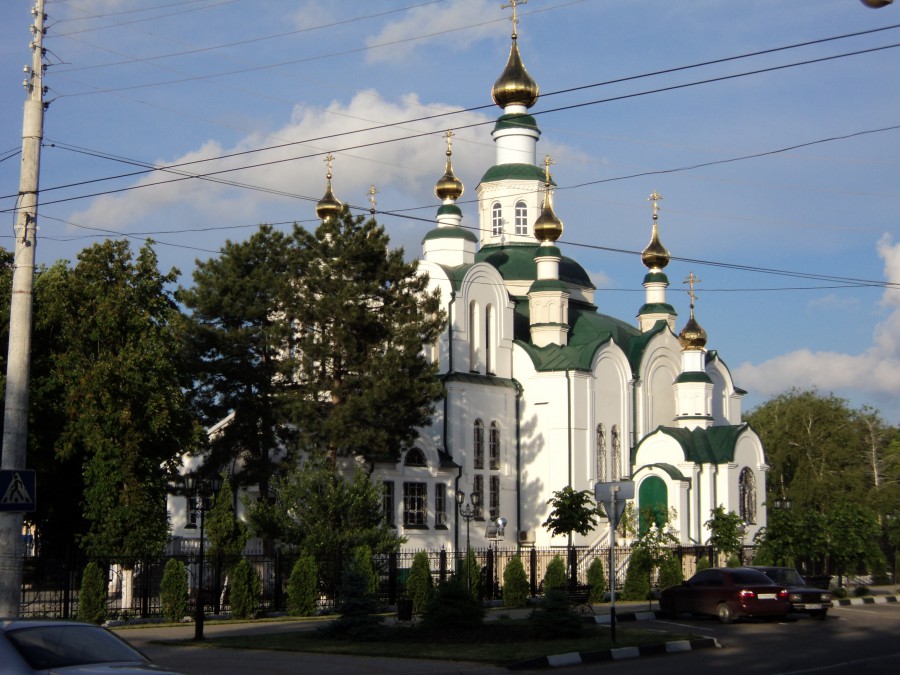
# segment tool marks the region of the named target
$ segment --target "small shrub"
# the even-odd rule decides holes
[[[438,585],[422,617],[422,629],[440,632],[450,631],[463,632],[478,629],[483,623],[485,611],[481,602],[468,593],[464,579],[454,577],[444,583]]]
[[[846,589],[842,587],[834,587],[830,589],[830,591],[833,597],[837,599],[842,599],[847,598],[848,594]]]
[[[856,597],[861,597],[871,595],[870,589],[865,585],[860,585],[855,588],[853,592]]]
[[[360,641],[369,641],[378,637],[380,625],[384,618],[377,615],[378,603],[376,595],[371,589],[371,557],[355,553],[342,572],[340,593],[341,603],[339,607],[340,617],[318,631],[329,637]]]
[[[733,554],[728,557],[726,563],[726,567],[733,568],[740,567],[742,566],[742,562],[740,558],[737,554]]]
[[[606,598],[607,586],[603,562],[599,557],[595,557],[588,568],[587,575],[587,582],[591,587],[589,600],[592,604],[604,602]]]
[[[543,588],[545,595],[549,589],[558,588],[564,589],[567,585],[567,579],[565,563],[559,555],[556,555],[550,562],[547,567],[543,580]]]
[[[670,554],[664,557],[660,563],[659,568],[658,586],[660,590],[681,584],[684,579],[682,565],[680,560],[676,555]]]
[[[261,581],[256,571],[246,559],[241,559],[235,566],[233,570],[233,578],[231,592],[231,613],[234,618],[242,619],[255,618],[258,612],[261,593]]]
[[[79,621],[101,625],[105,621],[107,612],[106,601],[107,591],[105,574],[95,562],[91,562],[86,567],[83,573],[79,594],[79,601],[77,615]]]
[[[433,591],[433,583],[428,554],[424,551],[420,551],[415,554],[407,581],[406,591],[408,596],[413,601],[413,611],[417,614],[421,614],[425,611]]]
[[[287,587],[287,598],[288,610],[290,614],[300,616],[310,616],[314,614],[318,606],[317,571],[315,560],[311,555],[303,555],[297,561],[292,568]]]
[[[545,589],[544,596],[529,616],[529,624],[531,628],[533,637],[537,639],[553,639],[579,636],[583,632],[585,624],[580,616],[570,608],[567,592],[561,587],[551,587]]]
[[[482,569],[476,558],[474,551],[470,549],[465,557],[458,564],[457,574],[464,586],[470,581],[471,585],[471,593],[473,597],[479,600],[483,598]]]
[[[706,570],[712,566],[707,556],[704,556],[697,558],[696,571]]]
[[[182,621],[187,613],[188,585],[188,572],[183,562],[171,557],[166,563],[160,587],[160,601],[163,617],[167,620],[173,622]]]
[[[526,606],[528,598],[530,594],[530,587],[522,559],[519,555],[515,555],[507,564],[503,576],[503,586],[502,593],[504,606],[508,608],[521,608]]]
[[[626,576],[622,591],[622,599],[631,601],[646,600],[650,597],[650,584],[651,562],[646,550],[641,548],[632,550],[626,571]]]

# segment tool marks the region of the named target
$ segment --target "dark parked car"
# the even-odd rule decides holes
[[[67,621],[0,619],[0,672],[4,675],[29,675],[50,673],[85,674],[97,675],[103,673],[126,675],[154,673],[158,675],[179,675],[173,672],[155,667],[145,656],[108,630],[96,625]]]
[[[786,586],[777,584],[759,570],[747,568],[709,568],[698,572],[688,580],[679,585],[666,588],[661,592],[659,602],[661,612],[671,617],[684,613],[717,616],[720,621],[727,624],[744,617],[759,617],[781,619],[789,613],[790,607]]]
[[[789,601],[791,605],[791,611],[807,613],[814,618],[825,619],[828,610],[833,606],[831,593],[827,590],[810,586],[795,568],[783,567],[754,566],[753,568],[763,572],[776,583],[786,586],[789,593]]]

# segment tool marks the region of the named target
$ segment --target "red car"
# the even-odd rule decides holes
[[[659,599],[660,609],[663,614],[673,618],[684,613],[717,616],[721,622],[727,624],[744,617],[783,618],[791,611],[788,591],[783,585],[777,584],[759,570],[740,568],[711,568],[699,571],[693,577],[679,585],[667,588],[662,591]]]

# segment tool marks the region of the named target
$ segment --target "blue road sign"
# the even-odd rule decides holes
[[[32,512],[36,510],[36,474],[35,470],[16,469],[12,470],[0,470],[0,511],[9,512]]]

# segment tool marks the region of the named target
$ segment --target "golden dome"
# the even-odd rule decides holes
[[[659,209],[658,202],[663,198],[655,190],[650,196],[648,200],[653,202],[653,222],[651,240],[647,247],[643,250],[641,258],[644,265],[649,269],[661,269],[666,267],[670,260],[670,254],[666,248],[660,243],[658,232],[658,213]]]
[[[700,350],[704,349],[707,342],[707,333],[694,318],[692,305],[691,310],[691,315],[688,321],[678,336],[679,342],[684,350]]]
[[[554,163],[548,154],[544,161],[545,167],[545,197],[541,212],[533,226],[533,232],[535,237],[542,242],[548,241],[553,242],[557,241],[563,232],[563,223],[556,215],[553,209],[553,205],[551,185],[550,165]]]
[[[324,221],[339,214],[343,207],[342,203],[337,199],[333,193],[331,183],[332,174],[331,169],[333,157],[330,153],[326,158],[328,169],[326,176],[327,182],[325,194],[317,204],[316,209],[316,213],[319,218]]]
[[[442,200],[455,200],[462,196],[464,189],[463,183],[454,175],[451,163],[452,150],[451,145],[452,131],[446,132],[447,144],[447,148],[446,152],[447,158],[445,172],[443,176],[438,180],[435,186],[435,193],[438,198]]]
[[[504,108],[509,105],[518,104],[529,108],[535,104],[539,96],[539,87],[535,80],[529,75],[522,62],[517,46],[517,39],[514,33],[510,54],[504,71],[494,84],[492,88],[492,98],[499,107]]]

